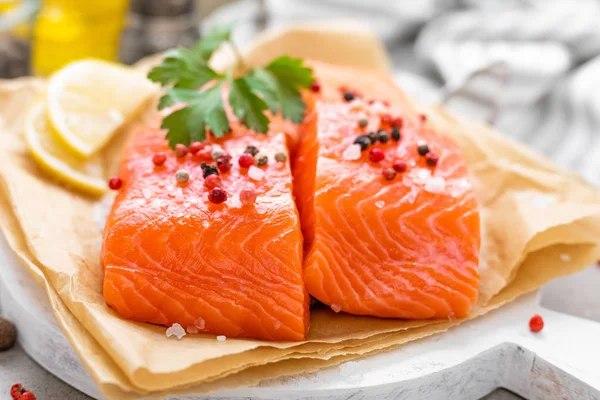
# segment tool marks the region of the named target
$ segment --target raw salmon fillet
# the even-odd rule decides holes
[[[386,77],[373,72],[314,63],[313,67],[322,89],[315,107],[307,117],[294,165],[295,193],[302,221],[305,244],[304,280],[310,294],[333,309],[354,314],[406,319],[465,317],[477,299],[479,282],[478,261],[480,242],[480,222],[476,199],[467,178],[467,166],[457,146],[438,132],[433,131],[414,109],[404,94]],[[377,130],[384,115],[399,116],[403,121],[401,140],[377,144],[362,152],[359,160],[349,160],[344,154],[358,135]],[[409,168],[392,180],[383,179],[382,169],[391,167],[395,160],[404,160]],[[425,157],[418,154],[417,147],[422,140],[440,158],[435,168],[427,164]],[[369,161],[369,150],[377,147],[384,151],[385,159],[379,162]],[[356,91],[357,99],[344,102],[343,91]],[[361,129],[358,123],[360,115],[368,117],[368,127]]]
[[[105,227],[101,261],[105,271],[104,292],[105,301],[126,319],[169,326],[177,322],[190,332],[202,332],[228,336],[272,340],[302,340],[309,329],[309,297],[302,279],[302,238],[298,215],[292,194],[292,176],[288,162],[275,162],[272,155],[287,148],[286,135],[293,140],[296,132],[283,132],[291,125],[284,123],[272,123],[273,131],[266,136],[249,132],[235,122],[231,123],[233,131],[226,139],[217,141],[233,158],[231,172],[219,175],[230,198],[226,203],[215,204],[208,202],[201,169],[202,157],[189,155],[179,159],[167,145],[158,119],[153,126],[138,126],[124,153],[120,174],[123,182]],[[269,156],[269,165],[261,168],[267,175],[261,180],[250,179],[247,170],[238,167],[238,157],[250,143]],[[244,187],[255,187],[258,197],[255,204],[242,207],[236,196]],[[174,172],[182,168],[188,169],[191,179],[186,185],[177,185]],[[164,167],[154,167],[151,156],[158,151],[163,151],[168,155]]]

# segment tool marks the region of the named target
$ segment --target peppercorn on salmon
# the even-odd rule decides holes
[[[295,132],[285,132],[292,125],[285,123],[273,123],[273,133],[260,135],[249,132],[235,121],[231,121],[232,133],[224,140],[215,140],[195,149],[195,153],[178,157],[167,145],[163,131],[158,120],[154,126],[137,126],[124,153],[120,174],[123,182],[105,226],[101,262],[105,270],[104,295],[107,304],[124,317],[132,320],[169,326],[177,323],[190,332],[214,333],[220,335],[271,340],[302,340],[309,327],[309,298],[302,279],[302,239],[298,215],[292,194],[292,177],[288,162],[276,162],[273,155],[282,151],[286,153],[286,137],[293,137]],[[268,165],[240,168],[238,158],[250,144],[268,157]],[[224,152],[232,156],[231,160],[221,159],[216,164],[210,157]],[[254,202],[252,195],[240,198],[243,189],[258,196]],[[254,204],[241,204],[249,198]]]
[[[370,72],[315,63],[313,67],[321,88],[316,107],[307,117],[305,129],[301,137],[294,164],[296,198],[301,217],[305,243],[304,280],[310,294],[336,311],[382,317],[415,319],[465,317],[477,300],[479,282],[478,261],[480,242],[480,220],[476,201],[467,177],[467,166],[456,144],[429,127],[425,116],[418,115],[404,95],[387,77]]]

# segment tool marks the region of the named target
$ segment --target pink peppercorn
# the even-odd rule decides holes
[[[197,153],[196,156],[204,160],[208,160],[212,158],[211,156],[212,150],[212,146],[208,145],[204,145]]]
[[[19,398],[22,394],[26,391],[20,383],[17,383],[11,386],[10,393],[12,398],[15,399]]]
[[[391,122],[391,126],[394,127],[401,128],[403,124],[403,119],[400,117],[394,117]]]
[[[222,184],[221,180],[219,176],[214,174],[212,174],[207,176],[204,180],[204,185],[205,185],[207,189],[211,190],[215,188],[216,187],[220,187]]]
[[[231,156],[227,153],[225,153],[217,158],[216,163],[217,161],[217,167],[221,173],[224,173],[229,172],[232,166],[231,163]]]
[[[311,85],[311,91],[315,93],[319,93],[321,89],[321,87],[319,83],[315,81]]]
[[[372,162],[378,162],[382,161],[385,157],[385,155],[382,149],[379,148],[375,148],[371,150],[369,154],[369,157]]]
[[[393,167],[394,170],[399,173],[405,172],[407,169],[407,164],[405,161],[399,160],[394,162]]]
[[[185,145],[181,144],[177,144],[175,148],[175,152],[177,157],[184,157],[186,156],[188,152],[188,148]]]
[[[542,330],[544,326],[544,322],[542,317],[538,314],[536,314],[530,319],[529,324],[530,330],[533,332],[538,332]]]
[[[189,151],[192,155],[196,155],[204,146],[201,142],[192,142],[189,147]]]
[[[436,153],[430,152],[426,154],[426,163],[430,166],[436,166],[439,160],[439,156]]]
[[[241,168],[248,168],[253,165],[254,165],[255,161],[253,155],[249,153],[245,153],[241,155],[240,156],[238,162]]]
[[[387,114],[385,114],[381,116],[381,123],[386,125],[391,123],[392,119],[391,115]]]
[[[122,179],[119,177],[114,177],[110,179],[108,183],[110,189],[113,190],[119,190],[122,186]]]
[[[153,154],[153,156],[152,161],[155,166],[163,166],[166,160],[166,156],[164,153],[160,152]]]
[[[215,204],[220,204],[226,201],[227,199],[227,194],[224,190],[219,187],[214,187],[209,193],[208,197],[209,201]]]
[[[387,180],[393,180],[396,176],[396,172],[394,169],[390,168],[385,168],[387,169],[383,169],[382,172],[383,177]]]
[[[422,122],[426,122],[427,120],[427,115],[425,114],[420,114],[419,117],[421,121]]]
[[[241,191],[239,195],[240,201],[243,205],[249,205],[253,204],[256,200],[257,195],[254,189],[250,188],[246,188]]]

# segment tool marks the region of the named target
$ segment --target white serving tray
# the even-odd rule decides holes
[[[538,295],[531,294],[481,318],[463,324],[446,332],[404,345],[395,350],[324,370],[317,373],[275,380],[253,388],[241,388],[222,391],[206,397],[185,397],[189,399],[351,399],[355,400],[416,399],[478,399],[499,387],[504,387],[528,399],[600,399],[600,323],[545,309],[538,305]],[[0,236],[0,299],[5,315],[17,324],[20,343],[24,350],[43,367],[59,378],[92,397],[102,399],[101,395],[58,326],[47,302],[46,295],[8,248],[4,238]],[[529,331],[528,320],[535,313],[543,314],[546,326],[541,333],[534,334]]]

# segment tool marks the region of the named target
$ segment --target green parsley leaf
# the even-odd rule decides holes
[[[163,120],[162,127],[168,130],[167,139],[172,147],[179,143],[187,145],[191,142],[205,140],[207,126],[215,137],[221,137],[230,131],[229,125],[222,101],[222,86],[225,81],[229,84],[229,102],[234,113],[246,127],[258,133],[268,133],[269,120],[265,114],[267,109],[297,123],[303,120],[306,108],[300,93],[300,88],[308,88],[314,80],[311,69],[305,66],[302,59],[285,56],[279,57],[263,68],[255,68],[245,75],[232,79],[233,67],[226,76],[213,71],[208,64],[211,57],[218,48],[225,43],[231,43],[232,23],[212,30],[191,49],[179,48],[167,52],[162,63],[150,71],[148,78],[165,86],[171,86],[159,100],[158,109],[181,103],[188,105],[172,113]],[[210,82],[215,82],[214,86],[200,91],[196,91]],[[241,58],[236,51],[239,65],[243,65]]]
[[[206,126],[210,128],[214,136],[220,137],[229,132],[229,125],[222,102],[222,85],[220,84],[211,88],[198,92],[175,89],[170,90],[165,96],[169,96],[167,100],[173,104],[185,98],[188,104],[185,108],[176,111],[166,117],[163,121],[161,127],[164,129],[168,129],[167,138],[171,147],[181,143],[187,146],[193,141],[202,141],[206,139]]]
[[[236,22],[232,22],[221,26],[218,26],[210,30],[194,47],[193,52],[198,54],[207,62],[208,62],[213,53],[223,44],[231,41],[231,34]]]
[[[269,120],[263,112],[268,109],[267,103],[252,91],[245,77],[240,77],[235,79],[230,79],[230,87],[229,102],[235,115],[242,120],[245,126],[253,130],[258,133],[266,133],[268,130]]]
[[[157,82],[164,86],[171,84],[177,88],[196,89],[221,76],[208,66],[205,60],[191,50],[183,48],[177,48],[169,51],[165,54],[165,58],[162,63],[155,67],[149,72],[148,77],[152,81]]]
[[[308,87],[314,80],[311,69],[304,66],[302,59],[296,59],[285,56],[276,59],[264,68],[254,69],[250,74],[247,79],[249,85],[254,92],[260,94],[268,105],[272,113],[281,112],[284,118],[290,119],[294,122],[299,123],[303,120],[306,108],[299,91],[299,88]]]
[[[312,75],[313,70],[303,65],[303,59],[299,58],[292,58],[288,56],[281,56],[272,61],[270,64],[265,67],[266,70],[271,72],[282,84],[292,89],[307,88],[314,82],[314,78]]]
[[[158,110],[171,106],[177,103],[188,103],[192,102],[197,99],[200,93],[196,90],[173,88],[175,89],[168,89],[164,95],[159,99]]]

